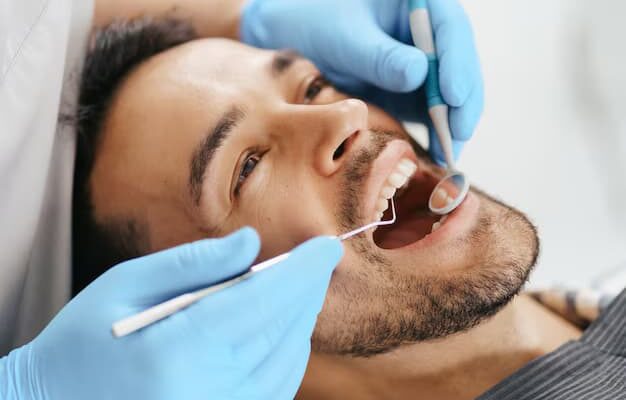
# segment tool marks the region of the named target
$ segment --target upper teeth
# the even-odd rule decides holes
[[[375,212],[377,215],[378,219],[382,218],[382,214],[388,207],[388,200],[394,196],[396,192],[396,190],[406,185],[409,179],[417,169],[417,165],[410,159],[402,158],[388,177],[383,186],[375,204]]]

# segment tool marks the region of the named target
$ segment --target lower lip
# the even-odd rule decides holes
[[[448,241],[468,235],[475,224],[478,213],[480,202],[478,197],[473,192],[468,192],[466,199],[454,210],[450,213],[444,223],[434,232],[429,233],[425,237],[414,243],[398,248],[386,251],[418,250],[436,245]]]

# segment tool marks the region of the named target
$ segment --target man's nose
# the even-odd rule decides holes
[[[300,144],[305,146],[301,150],[309,153],[313,166],[318,173],[324,176],[329,176],[337,172],[346,161],[350,153],[355,150],[354,142],[359,133],[365,131],[368,127],[368,108],[365,102],[355,99],[347,99],[337,102],[323,105],[304,106],[299,110],[303,112],[298,119],[302,123],[299,127],[300,133],[293,136],[296,140],[300,139]],[[301,137],[306,134],[306,138]]]

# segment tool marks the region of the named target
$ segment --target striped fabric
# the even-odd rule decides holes
[[[589,288],[577,288],[556,287],[549,289],[533,290],[526,292],[536,300],[549,309],[581,328],[586,328],[603,312],[608,308],[617,295],[613,295],[609,293]]]
[[[531,362],[514,374],[500,383],[478,398],[478,400],[626,400],[626,289],[618,296],[585,331],[581,339],[567,343],[555,351]]]
[[[585,287],[573,286],[562,283],[552,284],[545,287],[536,287],[526,292],[546,307],[578,326],[584,329],[599,316],[626,286],[626,261],[591,280]]]

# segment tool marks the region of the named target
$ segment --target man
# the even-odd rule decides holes
[[[361,91],[391,106],[398,103],[387,89],[416,99],[425,74],[425,56],[409,44],[406,1],[349,0],[338,4],[333,0],[306,1],[264,0],[143,0],[131,1],[48,0],[2,1],[0,17],[0,110],[3,132],[0,150],[1,221],[0,340],[0,357],[0,395],[3,399],[132,398],[206,398],[209,391],[212,397],[275,398],[291,398],[300,384],[309,353],[311,332],[333,269],[343,252],[339,242],[330,238],[319,238],[296,249],[290,258],[272,270],[199,303],[127,340],[115,340],[109,333],[113,321],[183,292],[224,280],[247,269],[258,253],[259,241],[255,232],[246,228],[227,238],[196,242],[115,266],[67,304],[70,297],[70,200],[75,136],[71,125],[56,126],[58,110],[73,110],[87,31],[92,23],[97,26],[135,15],[174,15],[189,19],[199,35],[228,37],[271,48],[280,40],[324,64],[328,71],[355,91]],[[450,119],[457,146],[470,137],[482,109],[482,84],[469,24],[457,0],[434,2],[431,12],[440,32],[441,82],[444,98],[453,108]],[[241,313],[241,303],[257,297],[264,293],[263,315],[256,312],[257,302]],[[286,308],[295,317],[277,328],[273,315],[285,315]],[[289,282],[290,291],[271,291],[277,281]],[[409,112],[415,119],[424,110],[413,106]],[[272,338],[281,338],[280,346],[271,346]],[[355,24],[359,26],[359,37],[351,35]],[[184,332],[185,341],[172,341]],[[254,351],[231,351],[246,348]]]
[[[76,180],[76,291],[117,262],[206,237],[221,236],[248,224],[258,230],[263,241],[259,260],[277,255],[316,235],[337,235],[376,220],[389,218],[388,199],[395,198],[398,222],[346,241],[345,255],[333,276],[312,340],[314,354],[299,394],[302,399],[389,398],[470,399],[485,393],[483,398],[584,398],[586,392],[601,398],[625,398],[622,375],[624,316],[618,300],[602,334],[597,326],[585,333],[523,295],[516,298],[539,254],[535,229],[523,214],[474,188],[460,208],[441,220],[427,212],[427,198],[444,171],[431,161],[424,150],[412,142],[400,123],[376,106],[348,97],[330,86],[313,64],[292,51],[264,51],[226,40],[195,40],[193,33],[170,41],[171,35],[184,31],[185,22],[140,20],[114,25],[96,36],[84,73],[79,109],[79,145]],[[524,385],[515,377],[504,380],[523,367]],[[590,362],[604,371],[600,377],[590,371]],[[595,354],[594,345],[606,349],[606,355]],[[105,63],[109,67],[107,76],[100,73]]]

